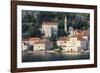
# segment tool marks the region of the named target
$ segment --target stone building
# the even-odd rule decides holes
[[[33,47],[33,51],[42,51],[51,50],[53,47],[53,43],[50,41],[41,39],[37,37],[33,38],[35,37],[29,39],[29,45],[30,43]]]
[[[58,22],[54,21],[44,21],[42,25],[42,33],[44,33],[44,37],[51,37],[53,33],[54,34],[57,35],[58,27]]]

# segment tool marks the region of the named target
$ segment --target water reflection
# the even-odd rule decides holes
[[[85,53],[85,52],[81,53],[76,53],[72,54],[68,53],[70,54],[66,53],[37,53],[39,54],[31,53],[23,53],[22,58],[22,62],[33,62],[46,61],[56,61],[69,60],[78,60],[89,59],[90,57],[90,53],[88,52]]]

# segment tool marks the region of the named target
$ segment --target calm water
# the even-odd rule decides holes
[[[56,61],[69,60],[78,60],[89,59],[90,57],[89,53],[73,54],[68,55],[70,54],[57,53],[48,53],[42,54],[44,53],[38,54],[29,53],[24,55],[23,54],[22,61],[23,62],[37,62],[41,61],[39,62],[44,61]]]

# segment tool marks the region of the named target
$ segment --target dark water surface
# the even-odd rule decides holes
[[[57,53],[48,53],[42,54],[44,53],[38,54],[29,53],[22,56],[22,62],[36,62],[49,61],[56,61],[69,60],[78,60],[89,59],[90,57],[89,52],[87,53],[75,54],[71,54]]]

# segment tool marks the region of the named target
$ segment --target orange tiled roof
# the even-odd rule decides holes
[[[30,41],[41,40],[40,38],[36,37],[33,37],[29,38]]]
[[[69,37],[67,36],[63,36],[64,37],[61,37],[57,40],[59,41],[65,40],[63,41],[68,40],[69,40]]]
[[[33,44],[45,44],[45,41],[41,40],[42,41],[38,41]]]
[[[41,40],[42,41],[38,41],[33,44],[52,44],[52,42],[51,41],[47,41]]]
[[[42,25],[57,25],[59,23],[55,22],[51,22],[47,21],[45,23],[44,21]]]
[[[69,41],[69,38],[74,37],[76,37],[78,41],[79,40],[86,40],[82,37],[85,36],[87,36],[88,38],[89,32],[90,31],[85,30],[87,31],[80,31],[79,33],[72,36],[67,36],[61,37],[57,40],[60,41],[65,41],[65,40]]]

